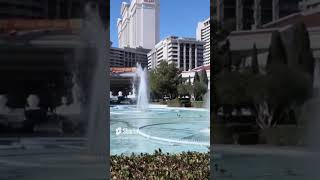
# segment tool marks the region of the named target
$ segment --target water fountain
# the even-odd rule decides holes
[[[186,151],[192,151],[207,152],[209,144],[209,125],[208,110],[210,106],[208,100],[206,105],[207,109],[201,108],[180,108],[168,107],[165,105],[149,105],[148,98],[148,87],[147,70],[143,68],[138,63],[136,73],[129,77],[134,77],[134,82],[138,82],[136,98],[137,102],[137,106],[123,105],[110,107],[111,114],[110,115],[111,125],[110,129],[111,143],[110,154],[121,154],[130,155],[132,152],[137,153],[153,153],[155,149],[161,148],[164,152],[176,153]],[[127,132],[121,135],[117,134],[117,128],[120,128],[129,130]],[[127,97],[133,97],[135,93],[135,89],[133,86],[133,95]]]
[[[207,119],[209,123],[210,121],[210,92],[207,92],[204,97],[205,97],[205,102],[204,107],[207,111]],[[207,134],[209,135],[210,133],[210,129],[209,127],[201,130],[202,133]]]
[[[320,154],[319,156],[320,148],[320,142],[318,139],[319,132],[320,126],[319,118],[320,116],[319,110],[320,104],[320,62],[316,60],[315,65],[313,80],[313,97],[309,100],[303,105],[301,118],[307,122],[307,125],[306,142],[310,151],[314,153],[311,157],[307,157],[307,161],[314,162],[309,165],[305,167],[308,171],[310,176],[314,179],[319,179],[320,175],[316,167],[318,167],[320,160]]]
[[[106,59],[107,59],[106,54],[107,49],[106,45],[107,35],[106,31],[100,19],[99,14],[98,8],[97,4],[92,3],[88,3],[85,8],[85,23],[81,35],[81,39],[87,44],[95,49],[95,56],[96,60],[91,81],[91,87],[88,100],[87,114],[88,120],[88,125],[87,134],[88,140],[87,146],[89,154],[103,157],[107,156],[109,140],[107,132],[108,124],[105,117],[108,117],[107,104],[105,100],[107,96],[108,89],[106,81],[107,77],[106,66],[107,68]]]
[[[139,85],[137,99],[137,109],[144,111],[144,110],[148,109],[148,104],[149,104],[148,100],[148,96],[147,75],[147,70],[143,68],[142,67],[140,64],[137,64],[137,69],[136,74],[139,79]]]

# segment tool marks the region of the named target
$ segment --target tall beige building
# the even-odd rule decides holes
[[[140,47],[147,49],[151,49],[159,42],[160,32],[160,5],[159,0],[132,0],[130,4],[125,2],[122,3],[121,10],[121,18],[119,18],[117,23],[118,29],[118,39],[120,48],[127,47],[133,48]]]
[[[204,65],[206,65],[210,64],[210,18],[208,18],[208,19],[202,22],[199,22],[197,27],[196,34],[196,38],[198,41],[202,41],[205,42],[204,49],[203,57]]]
[[[189,71],[195,68],[203,65],[203,47],[206,42],[199,41],[194,38],[181,38],[174,36],[169,36],[163,40],[158,43],[148,54],[148,69],[155,69],[159,65],[161,61],[166,61],[170,64],[175,63],[177,68],[183,71]]]

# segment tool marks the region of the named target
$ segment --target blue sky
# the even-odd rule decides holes
[[[197,23],[204,20],[208,18],[210,14],[210,0],[160,0],[160,40],[168,36],[173,35],[181,37],[196,37],[196,31]],[[122,1],[130,2],[130,0],[110,0],[110,38],[113,43],[113,47],[118,47],[117,32],[117,28],[116,23],[118,18],[120,18],[120,9]]]

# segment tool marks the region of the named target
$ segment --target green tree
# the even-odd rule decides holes
[[[300,23],[295,24],[294,29],[294,45],[296,46],[295,50],[297,51],[290,53],[294,53],[296,58],[297,58],[296,63],[303,71],[309,73],[312,77],[314,72],[314,67],[315,61],[313,55],[312,50],[310,46],[310,42],[309,33],[304,23],[302,22],[298,22]]]
[[[179,71],[174,63],[168,64],[167,60],[163,60],[156,69],[155,69],[151,71],[149,76],[150,82],[150,87],[151,93],[161,97],[168,96],[171,98],[175,98],[178,94],[177,87],[180,81],[180,75],[179,77],[180,72]]]
[[[216,94],[217,100],[220,105],[229,105],[234,106],[251,104],[254,108],[257,123],[260,128],[268,128],[280,122],[288,116],[288,113],[293,106],[299,106],[310,97],[312,90],[312,84],[310,76],[304,72],[302,72],[284,65],[279,65],[270,67],[269,73],[265,75],[259,74],[254,75],[250,72],[229,72],[218,74],[215,81],[216,87]]]
[[[252,73],[254,74],[258,74],[259,72],[258,58],[258,54],[256,46],[256,45],[255,43],[253,47],[252,62],[252,66],[251,64],[252,69]]]
[[[204,85],[205,83],[207,87],[208,85],[208,80],[209,82],[207,74],[205,69],[202,69],[200,72],[200,82],[204,83]]]
[[[250,97],[248,96],[247,89],[246,89],[249,84],[249,79],[252,75],[248,73],[243,73],[236,71],[232,71],[234,72],[226,72],[218,74],[215,79],[216,95],[216,102],[220,105],[232,105],[230,106],[245,104],[249,102],[250,102]]]
[[[199,72],[195,72],[194,78],[194,82],[200,82],[200,77],[198,73]]]
[[[203,83],[199,81],[195,81],[193,85],[193,90],[194,96],[196,101],[200,101],[203,100],[203,97],[207,91],[207,86]]]
[[[207,85],[202,81],[201,80],[199,75],[198,72],[195,72],[193,84],[193,94],[195,98],[195,100],[202,100],[203,95],[207,92]]]
[[[288,116],[290,111],[291,110],[301,106],[312,94],[312,77],[305,72],[298,69],[288,67],[287,65],[279,65],[277,66],[273,66],[265,77],[265,86],[262,86],[264,92],[263,96],[259,95],[260,99],[257,99],[257,102],[265,101],[269,105],[272,118],[272,123],[275,124],[290,120]],[[256,88],[252,88],[251,92],[255,91],[258,92]],[[292,123],[298,123],[296,122],[289,122]],[[258,112],[262,110],[258,110]]]
[[[232,69],[232,54],[230,48],[230,41],[228,40],[226,40],[226,43],[222,46],[222,50],[223,56],[222,54],[223,70],[226,71],[231,71]]]
[[[280,33],[277,31],[276,31],[272,33],[271,42],[269,49],[269,52],[267,60],[267,70],[272,66],[280,64],[287,64],[287,60],[286,51],[283,43],[281,37]]]
[[[158,83],[159,81],[159,77],[158,77],[156,72],[155,70],[151,70],[149,73],[149,77],[150,89],[150,94],[151,98],[156,99],[162,98],[162,93],[159,91],[160,87]]]
[[[231,70],[232,60],[232,58],[230,48],[230,43],[228,39],[227,38],[232,31],[235,30],[235,19],[229,19],[227,20],[222,24],[215,19],[213,19],[213,27],[215,27],[216,28],[211,28],[211,33],[213,34],[211,37],[211,41],[214,48],[213,52],[215,57],[214,62],[213,71],[216,74],[224,70]]]
[[[224,24],[221,23],[214,18],[212,18],[213,24],[213,28],[210,29],[212,36],[210,36],[211,41],[212,43],[213,51],[210,52],[215,54],[213,55],[212,53],[212,58],[214,55],[214,65],[212,69],[212,70],[216,76],[217,75],[224,71],[226,61],[230,66],[230,62],[232,62],[231,56],[230,47],[226,41],[226,40],[229,35],[231,31],[235,29],[235,20],[227,21],[224,22]],[[213,93],[212,100],[216,103],[214,103],[210,106],[211,116],[211,127],[215,127],[215,124],[213,124],[217,118],[216,116],[219,108],[221,105],[219,101],[219,98],[217,93]],[[216,87],[219,87],[216,83],[212,84]]]
[[[179,84],[177,88],[178,88],[178,94],[181,96],[189,96],[189,98],[192,93],[192,87],[191,85],[182,83],[183,84]]]

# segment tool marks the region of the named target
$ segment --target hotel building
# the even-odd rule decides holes
[[[214,12],[217,17],[218,21],[222,23],[230,22],[234,22],[235,29],[239,31],[244,30],[255,29],[262,25],[270,22],[275,21],[281,18],[289,15],[296,12],[300,11],[299,4],[300,0],[215,0],[214,7]]]
[[[121,8],[121,19],[118,19],[117,25],[118,29],[118,38],[119,44],[118,42],[120,48],[127,47],[133,48],[140,47],[148,49],[152,49],[159,41],[160,27],[160,7],[159,0],[132,0],[130,4],[123,2]]]
[[[147,49],[139,48],[127,48],[129,47],[121,48],[111,47],[110,50],[110,67],[136,67],[136,63],[140,63],[142,67],[147,67],[148,63],[147,53],[151,50]]]
[[[168,64],[175,63],[180,70],[187,71],[203,65],[203,54],[205,42],[196,40],[195,38],[179,38],[175,36],[170,36],[163,40],[158,43],[148,54],[148,69],[154,69],[159,65],[161,61],[168,61]]]
[[[0,0],[0,19],[16,18],[41,19],[43,18],[48,19],[55,19],[78,18],[82,18],[85,4],[90,0]],[[90,2],[98,2],[101,6],[101,10],[105,11],[106,7],[106,2],[102,0],[94,0]]]
[[[203,60],[204,58],[204,64],[206,65],[210,64],[210,18],[208,18],[208,19],[202,22],[199,22],[197,28],[196,33],[196,37],[198,41],[203,41],[205,42],[204,49]]]

